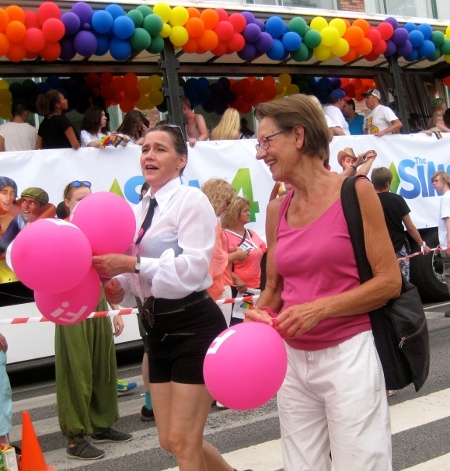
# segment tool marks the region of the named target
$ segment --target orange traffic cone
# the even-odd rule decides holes
[[[21,462],[20,471],[51,471],[56,468],[47,466],[38,440],[28,411],[23,411],[22,420],[22,431]]]

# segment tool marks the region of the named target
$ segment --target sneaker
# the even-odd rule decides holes
[[[216,401],[216,407],[220,409],[228,409],[227,407],[218,401]]]
[[[387,390],[387,396],[390,397],[394,395],[397,391],[398,390]]]
[[[117,380],[117,392],[120,393],[128,392],[137,387],[137,383],[135,382],[126,382],[121,380]]]
[[[93,443],[109,442],[126,442],[132,440],[132,434],[124,433],[116,430],[112,428],[108,428],[108,429],[102,432],[93,433],[91,437]]]
[[[155,420],[153,410],[146,408],[145,404],[141,409],[141,413],[139,415],[141,421],[151,421]]]
[[[103,450],[98,449],[90,444],[87,440],[82,440],[72,447],[68,446],[66,452],[69,458],[83,460],[94,460],[99,459],[104,457],[105,453]]]

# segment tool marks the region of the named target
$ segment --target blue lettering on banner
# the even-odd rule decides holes
[[[411,190],[407,190],[402,187],[400,190],[399,194],[403,197],[407,199],[412,199],[417,197],[420,193],[420,183],[418,179],[414,176],[407,173],[407,169],[411,168],[412,170],[415,166],[415,161],[407,159],[401,161],[398,166],[398,173],[402,183],[405,182],[411,184],[414,188]]]
[[[133,204],[137,204],[140,200],[140,188],[145,180],[143,176],[139,175],[140,176],[135,176],[131,178],[125,183],[124,188],[124,193],[127,200]]]
[[[432,175],[438,170],[444,170],[444,164],[438,164],[436,169],[435,163],[415,156],[415,161],[408,159],[402,160],[399,164],[397,169],[401,183],[399,194],[406,199],[413,199],[420,196],[425,197],[433,197],[437,194],[431,182]],[[412,189],[408,190],[403,187],[404,183],[412,185]],[[410,169],[415,169],[416,171],[417,177],[407,171]],[[445,171],[448,173],[450,169],[450,164]]]

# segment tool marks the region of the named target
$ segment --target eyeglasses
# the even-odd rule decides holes
[[[89,189],[92,185],[91,182],[87,181],[81,181],[78,180],[71,182],[71,184],[74,188],[78,188],[82,186],[88,187]]]
[[[278,132],[273,134],[269,136],[261,138],[256,144],[255,147],[257,151],[261,148],[265,150],[268,150],[270,146],[270,141],[276,136],[280,134],[286,132],[284,131],[280,131]]]
[[[154,127],[154,129],[158,129],[162,128],[167,127],[177,130],[181,135],[183,142],[183,143],[186,148],[186,141],[185,136],[183,132],[183,130],[179,125],[173,124],[162,124]]]

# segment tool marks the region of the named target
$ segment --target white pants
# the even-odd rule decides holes
[[[392,471],[392,458],[390,420],[383,372],[373,339],[372,332],[368,331],[359,334],[339,345],[318,351],[306,351],[293,349],[286,344],[288,355],[288,368],[286,378],[277,396],[281,430],[284,465],[284,471]],[[331,451],[332,461],[329,455]]]
[[[223,304],[219,305],[220,309],[221,309],[226,321],[228,328],[230,325],[233,303],[228,303],[230,304]],[[224,291],[220,297],[220,299],[224,299],[231,298],[232,296],[231,286],[229,285],[225,285],[224,287]]]

